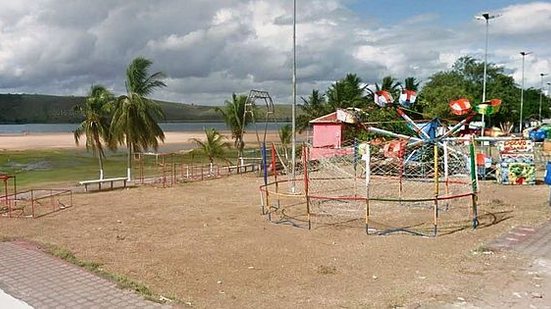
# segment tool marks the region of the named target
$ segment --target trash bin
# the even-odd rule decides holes
[[[546,167],[546,172],[544,178],[544,183],[551,186],[551,161],[548,161]]]
[[[548,161],[546,165],[546,172],[544,178],[544,183],[550,186],[550,191],[549,198],[548,203],[549,201],[549,205],[551,208],[551,161]]]

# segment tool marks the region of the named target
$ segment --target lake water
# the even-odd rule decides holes
[[[65,124],[0,124],[0,134],[12,134],[35,133],[55,133],[72,132],[77,128],[79,124],[63,123]],[[166,132],[202,131],[206,128],[214,128],[220,131],[227,130],[225,123],[213,122],[204,123],[206,122],[182,122],[180,123],[160,123],[160,127]],[[276,130],[282,126],[291,123],[283,122],[270,122],[268,125],[268,130]],[[256,123],[256,126],[260,133],[265,127],[265,123]],[[255,130],[255,126],[252,124],[248,127],[248,131]]]

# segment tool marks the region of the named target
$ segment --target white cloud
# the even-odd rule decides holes
[[[0,0],[0,91],[83,95],[92,83],[102,83],[118,92],[124,91],[124,69],[135,56],[146,56],[154,61],[154,70],[162,70],[170,76],[167,88],[154,94],[158,98],[201,104],[219,104],[233,92],[244,93],[253,88],[270,90],[278,103],[291,102],[292,22],[292,2],[280,0],[207,0],[165,0],[153,1],[97,0],[93,6],[86,0],[63,1],[59,0]],[[456,58],[465,55],[483,56],[484,26],[480,22],[469,20],[454,29],[437,23],[439,17],[430,12],[411,17],[403,22],[391,25],[381,25],[372,20],[365,20],[347,8],[350,0],[303,0],[298,2],[297,37],[299,95],[308,95],[314,87],[323,90],[332,82],[350,72],[356,73],[370,85],[389,73],[401,79],[412,75],[424,80],[436,71],[449,68]],[[551,53],[546,45],[551,39],[551,2],[531,2],[505,7],[496,11],[501,17],[491,21],[489,61],[508,66],[516,80],[520,82],[520,50],[532,50],[534,54],[526,58],[526,86],[538,86],[540,72],[551,72]]]
[[[532,3],[513,5],[506,7],[498,11],[499,16],[496,20],[496,34],[517,35],[539,35],[546,34],[549,38],[549,31],[551,28],[551,3],[547,2],[536,2]]]

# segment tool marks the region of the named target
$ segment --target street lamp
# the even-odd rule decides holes
[[[296,120],[296,90],[297,86],[296,79],[296,20],[296,0],[293,0],[293,32],[292,36],[293,46],[293,55],[292,78],[292,94],[293,98],[292,107],[292,160],[292,172],[291,170],[292,184],[291,189],[292,193],[295,193],[296,189],[295,179],[296,175]]]
[[[540,124],[542,121],[542,109],[543,91],[543,77],[549,74],[544,73],[540,73],[541,82],[540,87],[540,94],[539,111],[539,116]]]
[[[521,51],[520,54],[522,57],[522,74],[521,81],[522,79],[521,86],[521,93],[520,112],[519,129],[519,133],[521,133],[522,135],[523,123],[523,105],[524,101],[523,97],[524,85],[524,64],[525,56],[530,54],[533,52],[527,52]]]
[[[489,40],[488,32],[489,28],[489,20],[492,19],[499,17],[501,15],[491,15],[488,13],[484,13],[479,16],[476,16],[476,19],[481,20],[485,20],[486,26],[486,30],[485,53],[484,62],[483,81],[483,85],[482,102],[486,102],[486,91],[487,69],[487,59]],[[486,115],[482,114],[482,130],[481,135],[484,136],[485,124],[485,116]]]
[[[548,88],[547,95],[549,99],[549,100],[551,104],[551,82],[547,82]],[[548,107],[549,109],[549,105],[548,103]]]

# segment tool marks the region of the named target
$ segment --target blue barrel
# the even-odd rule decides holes
[[[544,179],[545,184],[550,185],[551,185],[551,161],[548,161],[546,167],[546,171]]]

